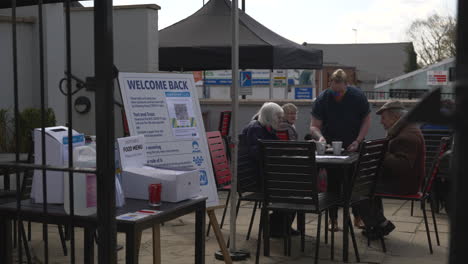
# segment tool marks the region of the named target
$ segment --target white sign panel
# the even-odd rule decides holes
[[[192,74],[150,73],[121,73],[119,75],[119,82],[129,128],[131,135],[144,135],[146,140],[148,163],[159,167],[170,167],[197,168],[200,174],[200,184],[202,194],[208,197],[207,206],[217,206],[219,202],[203,122],[197,92]]]
[[[430,85],[447,85],[448,83],[448,71],[427,71],[427,84]]]
[[[126,137],[117,139],[118,145],[120,162],[122,169],[129,167],[142,167],[147,162],[145,144],[145,139],[143,135],[138,135],[140,136]]]

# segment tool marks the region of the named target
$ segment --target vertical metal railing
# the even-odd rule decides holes
[[[40,94],[41,136],[41,152],[42,158],[41,163],[44,167],[46,165],[46,157],[45,128],[46,124],[45,119],[45,89],[44,56],[44,50],[43,9],[43,0],[39,0],[37,8],[38,8],[39,37],[39,64],[40,86]],[[43,213],[46,218],[48,214],[47,195],[47,172],[45,168],[42,168],[42,179],[43,209]],[[48,227],[47,223],[43,223],[43,230],[44,252],[44,263],[49,263],[48,232]]]
[[[65,34],[66,56],[66,74],[67,82],[66,80],[67,88],[67,116],[68,138],[68,162],[69,168],[73,168],[74,164],[73,159],[73,123],[72,100],[72,84],[71,51],[71,36],[70,13],[70,0],[65,0]],[[73,171],[70,171],[68,176],[69,178],[69,209],[70,213],[69,222],[69,226],[65,228],[69,231],[70,239],[70,263],[73,264],[75,263],[75,236],[73,220],[74,216],[74,176]],[[64,188],[68,188],[65,185]]]
[[[53,207],[48,205],[47,193],[52,191],[47,189],[47,171],[60,171],[64,173],[64,177],[69,177],[69,185],[64,187],[69,189],[70,215],[64,218],[70,238],[70,263],[76,263],[75,237],[74,226],[78,223],[75,216],[74,193],[74,173],[79,172],[83,173],[96,172],[97,178],[97,196],[98,200],[96,226],[99,235],[98,252],[99,263],[111,264],[117,262],[116,249],[115,194],[114,131],[114,91],[113,50],[112,0],[95,0],[94,19],[94,31],[96,96],[97,167],[95,171],[74,168],[73,157],[73,129],[72,82],[71,29],[71,0],[64,0],[65,40],[66,103],[68,135],[68,168],[62,168],[47,166],[46,135],[45,131],[47,116],[46,108],[48,104],[46,94],[46,87],[56,85],[52,83],[46,84],[46,67],[45,26],[44,8],[47,1],[39,0],[33,4],[37,7],[38,51],[39,64],[40,114],[41,141],[40,148],[34,151],[42,153],[42,158],[37,165],[23,164],[20,155],[22,141],[20,137],[22,127],[20,109],[18,74],[18,59],[17,0],[11,0],[10,4],[12,21],[12,52],[13,92],[15,140],[15,164],[6,165],[15,169],[16,183],[16,195],[15,232],[18,236],[17,250],[19,263],[23,263],[23,248],[27,255],[28,264],[30,259],[28,244],[24,227],[22,222],[26,217],[22,204],[24,183],[21,173],[28,170],[39,170],[42,181],[42,198],[41,214],[38,218],[42,225],[43,255],[43,263],[49,263],[49,232],[48,221],[53,219],[49,214]],[[0,256],[9,264],[12,256],[8,252],[6,256]],[[84,261],[91,260],[93,256],[85,256]],[[20,5],[28,4],[20,1]]]
[[[99,238],[98,257],[99,263],[116,263],[117,258],[116,251],[116,232],[115,209],[115,172],[114,149],[114,107],[113,38],[113,29],[112,0],[94,0],[94,38],[95,44],[94,48],[95,60],[96,94],[95,92],[96,119],[97,161],[97,188],[98,208],[97,215],[99,220],[98,227]]]
[[[16,23],[17,19],[16,14],[16,0],[12,0],[12,33],[13,65],[13,78],[14,100],[14,107],[15,133],[17,134],[19,130],[19,111],[18,88],[18,74],[17,67],[18,63],[17,54],[17,27]],[[16,233],[16,230],[21,230],[21,225],[22,225],[20,212],[21,208],[21,193],[18,191],[16,192],[17,218],[16,226],[14,229]],[[19,150],[20,146],[20,141],[18,135],[15,138],[15,145],[16,149],[15,154],[15,162],[19,162],[20,160]],[[21,234],[18,238],[18,259],[19,263],[22,263],[22,239]],[[16,170],[16,190],[21,190],[20,189],[20,174],[18,170]],[[9,173],[8,175],[3,176],[6,177],[10,177]]]

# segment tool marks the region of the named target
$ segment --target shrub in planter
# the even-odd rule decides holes
[[[12,149],[12,133],[11,120],[8,109],[0,109],[0,152],[10,152]]]
[[[20,147],[21,145],[20,152],[27,153],[31,151],[33,147],[32,143],[33,129],[41,127],[41,110],[36,108],[25,108],[20,114],[19,125]],[[52,109],[49,108],[45,110],[45,127],[50,127],[56,125],[56,120],[55,115]]]

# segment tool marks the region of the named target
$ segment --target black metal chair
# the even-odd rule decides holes
[[[378,139],[376,140],[370,140],[362,142],[359,148],[359,159],[353,176],[351,185],[345,191],[345,195],[343,203],[339,205],[343,208],[346,202],[350,207],[367,200],[373,201],[378,177],[385,154],[387,150],[388,140],[386,139]],[[359,254],[354,232],[353,225],[350,218],[348,220],[348,224],[357,262],[360,262]],[[385,252],[386,251],[383,237],[381,237],[382,246]],[[368,226],[366,232],[370,231]],[[371,207],[374,206],[371,201]]]
[[[453,133],[453,130],[443,129],[421,129],[424,138],[425,146],[425,166],[426,176],[430,174],[433,163],[436,158],[438,158],[438,152],[439,148],[442,138],[447,137],[451,137]],[[411,216],[413,216],[414,206],[414,201],[411,201]]]
[[[432,189],[434,181],[438,173],[439,169],[440,162],[443,155],[448,149],[451,139],[446,137],[441,139],[440,144],[438,148],[437,154],[435,159],[433,159],[431,168],[427,174],[426,172],[426,177],[422,186],[421,191],[415,194],[405,195],[381,194],[376,193],[376,196],[383,198],[390,199],[405,200],[413,202],[420,202],[420,204],[423,215],[426,231],[430,253],[431,255],[433,252],[432,245],[428,221],[426,211],[426,203],[429,202],[431,210],[436,237],[437,245],[440,246],[440,242],[438,232],[437,224],[434,209],[434,204],[432,196]]]
[[[318,215],[318,220],[315,250],[315,263],[319,262],[318,261],[320,238],[321,217],[323,212],[339,203],[340,198],[336,194],[324,193],[319,194],[317,187],[317,169],[315,159],[315,143],[311,142],[289,141],[260,141],[260,146],[262,161],[261,173],[263,178],[263,190],[264,196],[257,244],[256,263],[259,263],[259,256],[261,241],[261,234],[263,234],[264,240],[264,256],[270,255],[269,236],[269,228],[268,211],[275,211],[284,213],[286,218],[292,213],[304,214],[307,213],[313,213]],[[286,255],[290,255],[291,251],[291,237],[289,233],[289,227],[284,227],[285,232],[284,248]],[[304,250],[304,243],[305,225],[300,229],[301,233],[301,249]],[[288,219],[284,219],[284,224],[289,224]]]

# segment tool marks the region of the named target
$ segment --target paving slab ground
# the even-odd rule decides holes
[[[434,251],[432,256],[429,252],[424,222],[419,205],[415,204],[414,209],[414,216],[410,216],[410,202],[391,200],[384,200],[385,215],[396,225],[396,230],[386,237],[387,253],[383,253],[379,241],[374,241],[368,248],[366,239],[358,230],[356,234],[362,263],[403,264],[438,264],[447,262],[449,233],[448,219],[445,214],[437,214],[437,219],[441,245],[437,247],[431,218],[429,223]],[[162,263],[194,263],[194,215],[192,214],[166,223],[161,229],[161,241]],[[259,262],[267,264],[294,263],[313,263],[314,257],[315,237],[317,225],[317,215],[306,215],[306,249],[304,253],[300,252],[300,241],[298,237],[293,238],[292,257],[284,257],[282,239],[271,239],[271,257],[262,256]],[[237,223],[237,248],[249,250],[254,257],[256,247],[259,213],[256,217],[251,240],[245,240],[253,205],[252,203],[244,203],[240,210]],[[64,256],[56,226],[49,225],[49,263],[54,264],[70,263],[70,258]],[[335,259],[330,261],[330,244],[324,244],[322,231],[319,263],[340,263],[342,259],[342,232],[335,233]],[[33,224],[31,246],[35,263],[43,263],[42,225]],[[140,264],[152,263],[152,234],[150,229],[143,233],[139,256]],[[210,236],[206,238],[206,264],[213,264],[223,263],[214,258],[214,254],[218,249],[217,242],[212,232]],[[83,263],[83,231],[77,227],[75,231],[76,241],[76,263]],[[229,212],[222,230],[226,240],[229,234]],[[118,263],[125,263],[125,250],[119,250],[118,255]],[[123,234],[118,234],[118,244],[125,245],[125,238]],[[351,263],[355,263],[355,258],[351,246],[349,255]],[[253,258],[237,263],[254,263],[255,259]],[[216,212],[219,221],[221,220],[222,210]],[[67,242],[68,251],[70,251],[70,242]],[[226,197],[221,194],[221,202]]]

